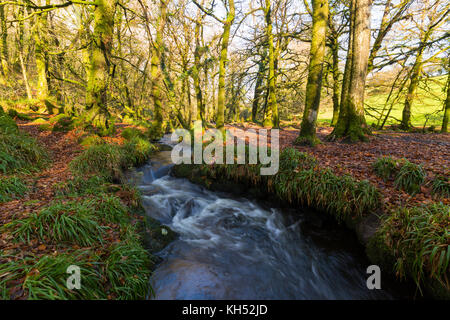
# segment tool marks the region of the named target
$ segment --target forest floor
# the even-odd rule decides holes
[[[295,140],[299,133],[297,129],[291,127],[284,129],[280,129],[279,142],[281,150],[287,147],[294,147],[300,151],[314,155],[318,160],[321,166],[331,168],[336,175],[348,174],[359,180],[367,179],[381,190],[385,206],[411,206],[435,201],[431,193],[430,181],[436,176],[440,175],[446,177],[450,176],[450,134],[431,134],[382,131],[374,131],[368,142],[353,144],[338,141],[330,142],[326,140],[326,136],[330,134],[333,128],[327,127],[318,127],[317,136],[323,142],[315,147],[293,145]],[[376,175],[372,167],[373,162],[383,156],[389,156],[400,159],[404,158],[415,164],[422,164],[427,174],[426,181],[417,194],[411,195],[395,187],[393,181],[385,181]],[[228,128],[251,129],[261,129],[255,125],[248,124],[244,125],[229,126]],[[450,205],[450,198],[439,199],[446,205]]]
[[[48,166],[39,171],[21,175],[21,177],[29,187],[28,192],[18,199],[0,203],[0,226],[4,225],[18,219],[23,219],[57,201],[68,201],[57,196],[57,188],[74,177],[70,171],[69,164],[73,159],[83,152],[83,147],[78,143],[81,133],[75,130],[67,132],[56,132],[39,130],[39,126],[26,121],[17,120],[18,128],[36,139],[49,155],[50,161]],[[49,241],[41,241],[34,239],[25,242],[16,240],[7,233],[0,233],[0,252],[11,257],[16,261],[32,256],[37,259],[46,256],[55,256],[63,254],[70,254],[76,250],[93,250],[101,255],[114,244],[121,242],[120,235],[121,231],[119,223],[107,223],[107,233],[103,237],[102,244],[98,246],[88,247],[76,245],[63,245]],[[26,277],[8,282],[10,299],[27,299],[27,291],[22,287]],[[128,195],[126,191],[118,187],[113,194],[122,200],[126,204]],[[130,213],[132,219],[130,224],[135,224],[144,219],[137,214]],[[118,134],[115,138],[107,137],[102,139],[108,142],[120,142],[124,139]],[[83,196],[77,200],[82,201]],[[107,297],[113,299],[114,295]],[[46,230],[50,234],[52,230]],[[6,274],[0,274],[1,278]]]

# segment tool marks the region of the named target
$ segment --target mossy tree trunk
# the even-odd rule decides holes
[[[263,126],[268,127],[279,127],[278,106],[277,108],[276,89],[275,66],[274,47],[274,43],[273,34],[271,0],[265,0],[265,7],[264,9],[266,25],[266,34],[268,45],[268,62],[269,66],[268,79],[268,102],[264,114]]]
[[[332,53],[332,64],[333,86],[333,94],[332,98],[333,104],[333,117],[331,123],[332,126],[336,126],[338,119],[339,115],[340,101],[339,101],[341,93],[341,86],[340,82],[341,74],[339,70],[339,45],[337,37],[333,37],[332,48],[331,47]]]
[[[35,19],[35,23],[32,31],[34,40],[35,48],[35,59],[37,74],[37,96],[39,100],[45,101],[48,97],[49,92],[48,87],[47,75],[48,69],[48,58],[47,51],[48,45],[46,36],[47,32],[48,24],[47,17],[48,19],[47,13],[43,12],[36,15]]]
[[[0,5],[0,18],[1,32],[0,51],[1,69],[3,77],[4,83],[7,84],[9,80],[9,76],[8,55],[8,48],[7,41],[8,31],[6,18],[5,13],[5,5]]]
[[[339,118],[335,128],[331,135],[331,139],[340,138],[344,138],[351,142],[366,141],[366,135],[369,131],[366,124],[364,113],[364,100],[365,84],[367,73],[368,62],[370,43],[370,20],[371,0],[353,0],[351,4],[351,32],[349,48],[346,65],[342,92]]]
[[[318,112],[319,108],[322,85],[324,59],[325,55],[325,47],[328,13],[328,0],[313,0],[313,18],[312,35],[310,51],[310,60],[308,68],[308,77],[306,91],[305,107],[299,136],[297,139],[297,143],[313,145],[316,145],[319,141],[316,135],[316,125]]]
[[[86,101],[87,121],[101,132],[103,132],[109,128],[108,119],[109,115],[108,108],[108,89],[111,76],[111,52],[113,44],[114,20],[116,5],[116,0],[98,0],[94,12],[94,28],[92,36],[92,45],[90,59],[90,67],[87,88]]]
[[[163,33],[165,28],[167,17],[167,1],[159,0],[159,14],[157,20],[156,33],[156,37],[153,42],[151,61],[151,78],[152,82],[151,89],[154,106],[155,134],[157,137],[163,134],[163,122],[162,89],[162,77],[161,60],[164,48],[163,39]]]
[[[341,73],[339,69],[339,33],[334,24],[333,18],[334,14],[331,7],[329,10],[328,21],[329,33],[328,38],[329,42],[328,45],[330,50],[331,56],[331,63],[333,82],[333,93],[332,97],[333,105],[333,115],[331,123],[333,127],[337,124],[339,113],[340,104],[341,88]]]
[[[420,81],[422,71],[423,59],[423,55],[430,33],[428,31],[423,34],[420,45],[418,49],[415,61],[411,70],[410,76],[410,80],[402,114],[401,128],[404,130],[410,130],[412,126],[411,121],[411,115],[413,103],[417,92],[417,88]]]
[[[448,73],[447,88],[447,94],[446,99],[444,103],[444,115],[442,124],[441,133],[447,133],[448,131],[448,124],[450,116],[450,61],[449,63]]]
[[[235,18],[235,7],[234,0],[229,0],[228,3],[227,14],[226,18],[223,22],[223,29],[222,40],[219,63],[219,69],[218,92],[218,98],[216,120],[216,129],[223,130],[224,126],[226,86],[225,87],[226,69],[226,65],[228,58],[228,50],[231,28]]]
[[[199,74],[200,70],[201,54],[203,49],[200,42],[201,30],[203,21],[203,17],[201,13],[200,9],[198,9],[197,18],[195,22],[195,41],[194,60],[194,64],[192,70],[192,76],[193,76],[197,108],[197,120],[202,121],[202,126],[206,125],[206,121],[205,108],[202,94],[202,90],[200,82],[200,78]]]
[[[265,63],[266,58],[264,53],[261,57],[259,62],[258,63],[258,69],[256,81],[255,85],[254,94],[252,105],[252,121],[255,122],[257,121],[257,116],[259,105],[261,100],[261,96],[264,90],[263,91],[263,86],[264,78],[266,70]],[[264,51],[265,53],[265,48]]]
[[[26,66],[24,60],[24,23],[23,18],[25,14],[25,7],[19,7],[18,10],[17,17],[19,21],[18,24],[16,46],[16,50],[18,54],[22,75],[26,90],[28,100],[33,98],[31,90],[28,79],[27,71]]]

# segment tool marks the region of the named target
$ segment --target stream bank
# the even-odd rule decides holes
[[[273,203],[281,203],[286,204],[286,198],[270,191],[270,186],[276,178],[267,180],[262,178],[256,184],[254,175],[248,173],[250,169],[237,165],[232,166],[218,165],[207,166],[205,165],[186,165],[182,164],[174,167],[172,171],[173,175],[179,178],[185,178],[210,190],[231,192],[241,194],[247,194],[262,199],[268,199]],[[380,217],[383,211],[379,209],[371,212],[358,215],[334,216],[330,215],[339,222],[343,223],[348,229],[352,230],[365,250],[365,254],[372,263],[380,266],[383,274],[388,274],[389,278],[395,279],[395,268],[396,258],[392,251],[384,242],[378,231],[381,225]],[[424,298],[431,297],[438,299],[448,299],[450,296],[449,291],[438,282],[432,279],[424,284],[425,289]],[[422,296],[410,278],[403,282],[410,292],[410,297],[420,298]],[[298,204],[294,205],[290,202],[289,206],[293,208],[299,208]],[[321,208],[314,208],[314,204],[308,207],[324,212]],[[241,174],[244,172],[248,174]]]
[[[311,210],[290,209],[271,199],[257,199],[250,194],[258,195],[257,190],[242,189],[242,184],[220,183],[188,168],[184,168],[185,177],[189,177],[198,184],[174,176],[180,176],[180,166],[173,167],[170,158],[170,151],[162,151],[154,155],[149,163],[134,171],[129,178],[139,189],[142,195],[142,204],[148,217],[163,226],[155,232],[162,234],[173,230],[178,236],[156,255],[160,257],[160,264],[154,269],[151,281],[155,299],[411,299],[410,291],[383,276],[382,290],[369,290],[366,285],[367,276],[366,269],[370,264],[356,238],[331,218]],[[222,189],[211,190],[213,184],[222,185]]]

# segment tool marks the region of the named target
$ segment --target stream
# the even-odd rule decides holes
[[[351,232],[323,215],[314,211],[279,208],[262,201],[219,192],[209,191],[184,179],[180,179],[170,176],[171,160],[169,151],[159,151],[148,164],[136,170],[135,181],[142,193],[144,207],[148,215],[166,225],[178,234],[178,238],[158,254],[164,261],[155,269],[150,281],[157,299],[393,299],[404,298],[405,294],[393,283],[381,277],[382,290],[369,290],[365,284],[369,275],[365,271],[370,264],[356,238]]]

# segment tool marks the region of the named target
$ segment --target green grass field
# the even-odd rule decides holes
[[[443,108],[444,100],[446,96],[445,87],[447,79],[447,75],[431,78],[421,82],[419,86],[412,110],[412,124],[416,127],[423,127],[428,117],[427,127],[432,126],[441,127],[443,116]],[[376,111],[381,112],[385,105],[386,100],[389,94],[389,85],[385,87],[368,88],[366,92],[366,107],[371,114],[376,115]],[[406,88],[401,94],[399,98],[394,105],[386,124],[389,125],[398,124],[401,119],[406,93]],[[318,118],[318,122],[322,124],[329,123],[332,118],[332,106],[328,104],[325,108],[321,108]],[[366,114],[366,119],[369,125],[378,123],[378,119]],[[384,114],[386,114],[391,102],[389,102]],[[395,91],[391,97],[395,97],[397,94]],[[369,110],[373,108],[377,111]]]

